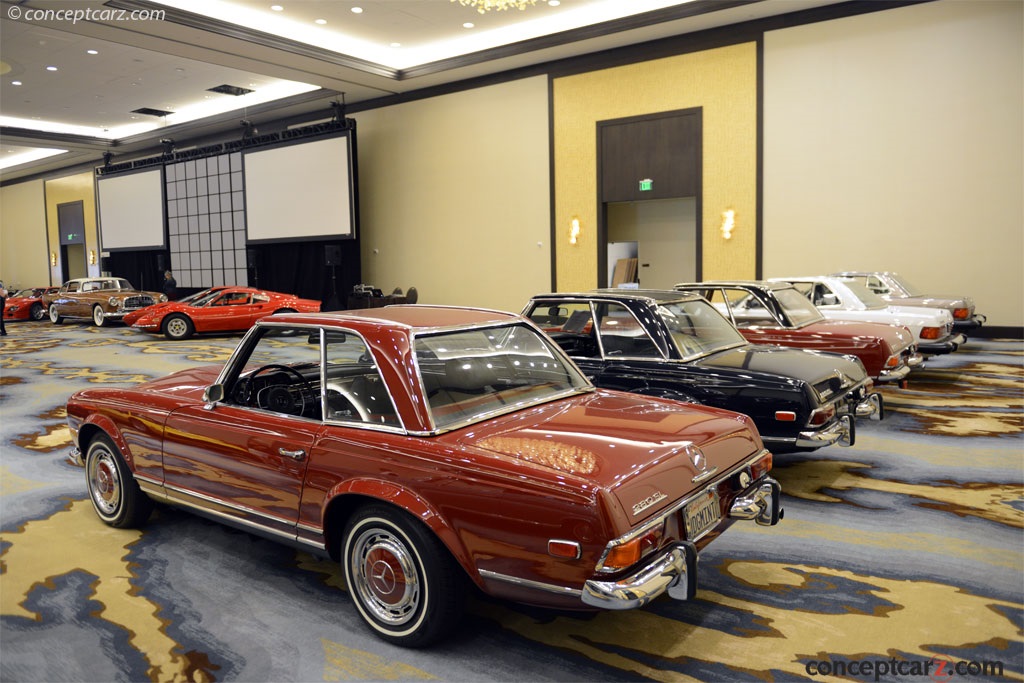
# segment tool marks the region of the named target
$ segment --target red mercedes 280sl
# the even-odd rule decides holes
[[[751,420],[735,412],[594,388],[560,349],[529,320],[514,314],[451,307],[393,306],[338,314],[280,314],[258,321],[224,367],[198,368],[130,388],[94,388],[75,393],[67,402],[68,422],[85,467],[89,496],[99,517],[111,527],[135,527],[147,520],[153,500],[181,505],[246,530],[326,554],[340,562],[355,609],[375,634],[398,645],[423,647],[455,627],[471,583],[491,596],[543,606],[574,609],[625,609],[643,606],[664,593],[682,601],[695,596],[698,551],[738,519],[770,526],[782,519],[780,484],[769,476],[772,460]]]

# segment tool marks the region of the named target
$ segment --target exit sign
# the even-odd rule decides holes
[[[653,180],[648,178],[647,179],[643,179],[639,181],[639,191],[651,191],[653,188]]]

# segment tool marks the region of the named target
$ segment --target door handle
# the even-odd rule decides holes
[[[300,461],[305,458],[306,452],[302,449],[290,450],[282,447],[278,449],[279,455],[290,458]]]

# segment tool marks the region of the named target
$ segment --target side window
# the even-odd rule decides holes
[[[794,282],[793,285],[796,290],[812,301],[814,294],[816,285],[814,283],[806,282]]]
[[[732,311],[736,326],[741,328],[759,326],[774,326],[779,324],[760,299],[750,292],[743,289],[734,289],[724,288],[721,292]]]
[[[67,285],[66,292],[78,292],[79,290],[80,283],[76,282],[72,282]]]
[[[320,342],[318,329],[271,327],[261,331],[260,337],[250,346],[241,372],[234,381],[228,380],[226,401],[233,404],[312,419],[321,419],[320,380]]]
[[[598,326],[601,342],[606,356],[613,356],[649,358],[663,358],[662,354],[647,332],[630,312],[622,305],[613,303],[599,306],[600,315]]]
[[[401,426],[388,389],[362,338],[355,334],[330,331],[326,334],[325,357],[325,420],[343,422],[372,423],[397,427]]]
[[[825,284],[817,283],[814,288],[814,295],[811,301],[816,306],[835,306],[841,303],[838,296]]]
[[[591,308],[589,302],[560,302],[556,304],[547,302],[538,302],[526,315],[543,330],[571,357],[596,357],[600,355],[593,327]]]
[[[876,294],[884,295],[890,292],[889,288],[876,276],[868,276],[867,281],[867,287]]]

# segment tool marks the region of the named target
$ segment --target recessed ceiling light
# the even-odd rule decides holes
[[[87,54],[93,55],[97,55],[98,53],[98,51],[94,49],[89,49],[91,50],[87,50]]]
[[[284,8],[280,5],[273,5],[269,8],[272,10],[278,12],[283,11]]]
[[[462,25],[462,27],[468,29],[476,27],[474,26],[476,25],[471,22],[467,22]]]
[[[401,47],[401,43],[397,42],[392,42],[391,44],[390,42],[390,47],[394,48],[398,48]]]
[[[58,67],[54,66],[47,66],[46,69],[48,71],[54,72],[58,70]]]
[[[364,11],[362,7],[352,7],[350,11],[356,14],[360,14]]]
[[[319,25],[325,25],[328,23],[327,20],[320,18],[322,19],[317,19],[316,18],[315,23]]]
[[[560,0],[548,0],[548,5],[552,7],[556,7],[560,5]]]
[[[10,83],[13,85],[18,86],[22,85],[22,81],[18,80],[15,80]]]

